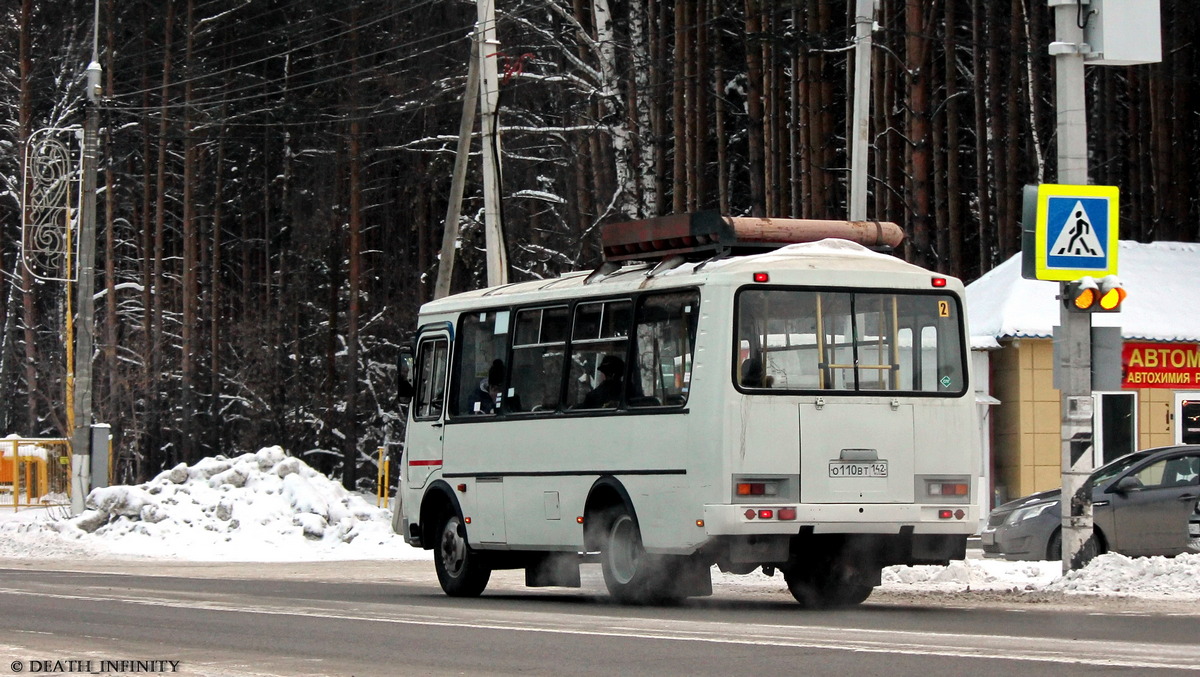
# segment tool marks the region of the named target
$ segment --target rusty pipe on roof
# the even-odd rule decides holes
[[[733,228],[737,241],[749,243],[771,243],[788,244],[800,242],[812,242],[827,238],[845,239],[869,247],[896,247],[904,240],[904,230],[894,222],[868,221],[850,221],[748,217],[725,217],[726,222]]]

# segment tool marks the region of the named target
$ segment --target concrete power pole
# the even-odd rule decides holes
[[[468,69],[468,79],[464,95],[458,142],[448,205],[445,219],[443,237],[433,298],[438,299],[449,296],[456,254],[456,247],[459,231],[459,221],[466,174],[479,91],[479,61],[478,56],[480,39],[478,29],[473,37],[471,56]]]
[[[479,65],[480,76],[482,152],[484,187],[485,238],[487,253],[487,276],[488,286],[504,285],[508,280],[508,263],[500,212],[501,208],[500,185],[501,180],[500,145],[496,119],[499,93],[498,66],[499,44],[496,35],[495,0],[477,0],[477,32],[476,55]]]
[[[870,128],[871,51],[874,20],[875,0],[856,0],[854,20],[856,28],[855,37],[855,57],[853,115],[850,144],[851,156],[851,192],[849,210],[849,221],[864,221],[867,217],[867,165]]]
[[[1091,314],[1071,313],[1062,305],[1055,349],[1061,400],[1062,534],[1062,564],[1064,572],[1081,568],[1094,556],[1092,500],[1086,481],[1093,468],[1092,451]],[[1057,182],[1068,185],[1084,185],[1088,184],[1086,105],[1084,79],[1084,30],[1079,24],[1079,8],[1077,0],[1048,0],[1054,11],[1056,41],[1050,45],[1050,53],[1054,56],[1056,77],[1057,159]],[[1060,283],[1060,294],[1065,296],[1066,283]]]
[[[82,190],[78,247],[78,271],[77,303],[79,320],[75,324],[75,350],[74,427],[72,434],[72,511],[77,514],[83,511],[85,498],[92,486],[90,449],[92,416],[92,366],[94,339],[94,272],[96,252],[97,157],[98,153],[98,109],[102,69],[98,61],[98,36],[99,0],[95,4],[96,33],[94,37],[92,59],[87,68],[87,109],[84,128],[81,170]]]

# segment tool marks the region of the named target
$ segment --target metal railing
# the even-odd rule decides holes
[[[70,504],[71,474],[70,440],[58,438],[24,438],[8,437],[0,439],[0,506],[9,505],[16,511],[23,507],[40,507]]]

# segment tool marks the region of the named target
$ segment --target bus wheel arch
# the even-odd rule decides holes
[[[436,537],[439,524],[446,514],[461,513],[461,509],[449,486],[440,480],[431,484],[422,497],[419,519],[421,541],[425,549],[433,549],[436,545]]]
[[[590,552],[599,551],[607,536],[608,523],[615,511],[622,508],[627,510],[636,523],[637,517],[627,490],[616,478],[605,476],[596,480],[589,491],[584,510],[584,541],[585,549]]]

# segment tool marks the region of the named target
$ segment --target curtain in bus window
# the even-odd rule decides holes
[[[629,335],[632,324],[632,303],[627,300],[581,303],[576,306],[572,328],[568,379],[564,405],[569,408],[612,408],[620,405],[626,368]]]
[[[509,311],[488,311],[466,314],[461,318],[459,326],[459,351],[454,382],[455,392],[451,412],[455,415],[469,415],[475,412],[474,403],[489,396],[489,373],[496,376],[499,371],[500,384],[491,384],[500,393],[504,392],[507,370],[504,360],[506,355],[509,329]],[[481,407],[483,413],[495,413],[495,405]],[[492,368],[499,361],[498,369]]]
[[[555,411],[560,403],[562,376],[569,320],[569,312],[566,306],[525,310],[517,313],[514,334],[508,411]]]
[[[636,317],[634,360],[628,392],[629,407],[670,406],[683,406],[687,401],[691,379],[691,366],[700,298],[696,291],[678,293],[647,295],[640,299]]]

